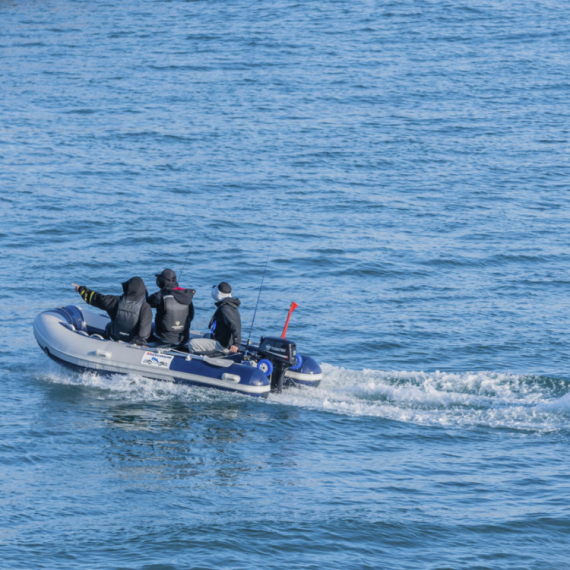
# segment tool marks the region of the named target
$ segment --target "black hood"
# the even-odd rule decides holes
[[[185,305],[189,305],[192,301],[193,297],[195,293],[195,290],[191,289],[174,288],[170,289],[169,287],[169,292],[171,292],[177,302]]]
[[[216,308],[217,307],[221,307],[221,306],[226,304],[231,305],[237,309],[241,304],[241,301],[237,298],[228,297],[220,301],[215,303]]]
[[[127,281],[122,284],[123,290],[126,298],[133,300],[137,300],[140,298],[145,297],[146,293],[146,288],[142,278],[138,277],[132,277]]]

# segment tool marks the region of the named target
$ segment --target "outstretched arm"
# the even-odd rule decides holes
[[[82,286],[72,283],[75,289],[81,296],[86,303],[106,311],[112,310],[118,302],[119,297],[112,295],[103,295],[84,286]]]

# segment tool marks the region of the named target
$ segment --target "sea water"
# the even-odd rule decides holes
[[[0,293],[2,300],[0,331],[0,567],[8,569],[411,569],[562,569],[570,567],[570,306],[569,147],[570,4],[557,0],[405,0],[399,1],[171,0],[6,0],[0,4]],[[321,361],[325,377],[317,389],[293,389],[265,400],[154,381],[134,375],[105,377],[68,372],[48,360],[33,340],[32,321],[40,310],[82,301],[70,285],[73,281],[107,294],[120,294],[122,281],[139,274],[153,293],[154,275],[168,266],[181,274],[180,285],[197,289],[194,328],[204,330],[214,309],[210,286],[227,280],[240,300],[244,338],[280,333],[291,301],[299,303],[288,330],[301,352]],[[267,260],[256,320],[251,325]]]

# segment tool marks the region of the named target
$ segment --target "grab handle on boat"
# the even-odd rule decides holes
[[[110,352],[101,350],[96,350],[95,353],[96,356],[98,356],[106,358],[111,358],[112,354]]]
[[[223,374],[222,375],[222,379],[232,381],[237,383],[240,382],[240,376],[238,375],[226,373],[225,373]]]

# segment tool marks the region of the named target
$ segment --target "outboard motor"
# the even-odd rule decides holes
[[[295,343],[283,338],[277,337],[262,337],[259,346],[258,353],[269,360],[273,365],[273,371],[271,374],[271,392],[282,393],[283,382],[285,371],[297,363],[297,353]]]

